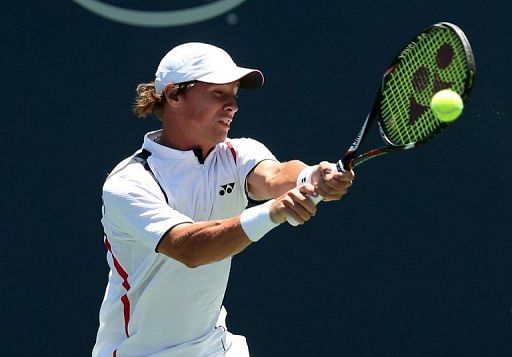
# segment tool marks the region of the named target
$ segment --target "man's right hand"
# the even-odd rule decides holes
[[[311,184],[306,184],[296,187],[288,191],[284,194],[276,198],[271,206],[269,214],[271,219],[276,223],[282,223],[286,221],[287,217],[289,217],[294,220],[299,224],[303,224],[316,214],[317,207],[315,204],[307,195],[312,196],[316,196],[314,188]]]

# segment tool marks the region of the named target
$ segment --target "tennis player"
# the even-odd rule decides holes
[[[237,66],[226,52],[218,47],[201,43],[187,43],[175,47],[164,56],[157,69],[155,81],[138,85],[135,112],[137,116],[156,115],[162,122],[162,129],[145,134],[141,149],[117,165],[109,175],[103,187],[103,215],[104,239],[110,271],[107,288],[100,311],[100,324],[92,356],[151,356],[155,357],[250,356],[245,338],[228,332],[225,321],[226,313],[222,303],[228,280],[232,257],[290,218],[302,225],[316,214],[316,206],[306,195],[321,195],[325,201],[340,200],[352,183],[354,173],[338,173],[328,161],[310,167],[299,161],[280,162],[262,143],[250,138],[228,139],[228,133],[238,108],[236,97],[238,90],[262,87],[264,79],[261,71]],[[248,209],[249,202],[257,203]]]

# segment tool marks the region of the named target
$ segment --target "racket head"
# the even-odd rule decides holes
[[[375,113],[379,125],[381,136],[388,146],[400,149],[409,149],[432,140],[454,122],[443,122],[436,117],[430,107],[430,102],[433,95],[442,89],[450,89],[458,93],[465,103],[473,86],[476,72],[476,68],[472,50],[469,42],[463,31],[458,26],[445,22],[441,22],[431,26],[423,31],[407,44],[393,61],[384,75],[376,104]]]

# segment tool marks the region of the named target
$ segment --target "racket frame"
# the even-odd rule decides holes
[[[382,117],[381,112],[381,104],[383,92],[386,82],[397,66],[400,60],[400,55],[423,35],[438,27],[446,27],[452,30],[459,38],[463,46],[467,65],[467,75],[464,82],[464,87],[461,96],[464,102],[466,100],[473,86],[476,70],[473,53],[469,42],[463,31],[457,26],[451,23],[445,22],[440,22],[425,29],[405,45],[392,62],[384,74],[374,103],[356,138],[345,154],[343,158],[337,161],[336,166],[337,170],[341,172],[349,171],[367,160],[395,151],[400,151],[412,149],[428,142],[449,126],[449,123],[444,123],[435,131],[424,140],[401,145],[396,145],[389,140],[382,128],[381,121]],[[375,121],[377,121],[380,135],[386,145],[368,151],[358,155],[357,152],[359,148],[364,141],[370,129]]]

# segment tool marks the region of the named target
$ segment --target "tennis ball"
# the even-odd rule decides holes
[[[449,89],[445,89],[435,93],[431,100],[430,106],[433,112],[438,119],[443,122],[450,122],[455,120],[459,117],[463,110],[464,105],[462,100],[460,96],[455,92]]]

